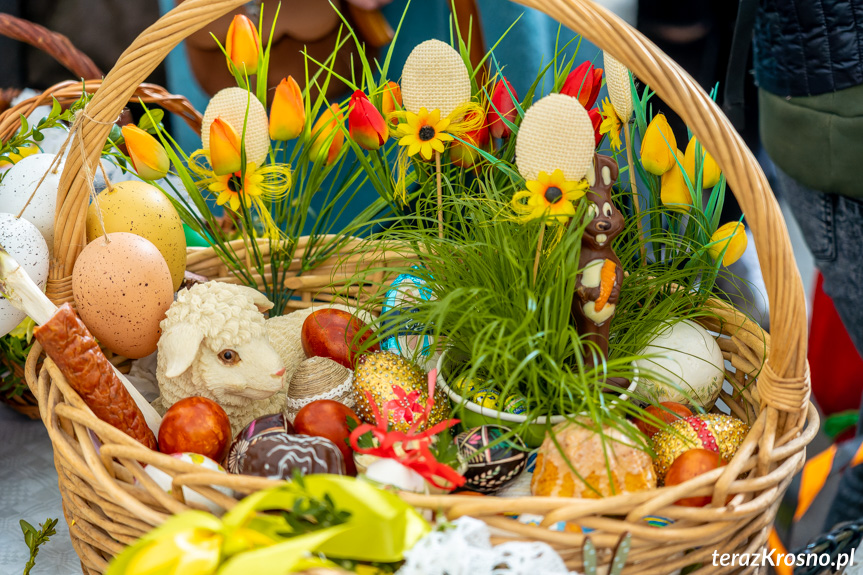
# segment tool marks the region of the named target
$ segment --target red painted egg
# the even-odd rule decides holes
[[[203,397],[193,396],[178,401],[166,412],[159,430],[158,440],[160,452],[168,454],[188,452],[203,455],[218,462],[223,459],[232,440],[231,425],[228,417],[223,408],[213,401]]]
[[[324,357],[329,358],[349,369],[354,369],[354,365],[362,345],[372,335],[372,331],[366,331],[358,339],[356,335],[366,327],[364,323],[347,312],[336,309],[326,308],[314,312],[304,321],[301,332],[301,341],[303,349],[307,357]],[[379,351],[379,346],[375,344],[364,351]]]

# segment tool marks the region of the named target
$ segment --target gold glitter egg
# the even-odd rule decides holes
[[[387,406],[389,423],[395,430],[407,432],[412,425],[405,420],[405,413],[409,411],[412,418],[423,414],[428,398],[428,386],[426,373],[414,363],[398,354],[387,352],[373,352],[360,357],[357,363],[353,381],[356,404],[355,411],[366,422],[375,424],[374,411],[366,396],[366,390],[370,393],[380,412]],[[436,387],[433,407],[427,421],[417,431],[422,431],[448,418],[450,414],[450,406],[448,398],[442,389]],[[405,399],[400,398],[393,389],[397,386],[405,391]]]
[[[705,449],[716,452],[727,462],[732,459],[749,430],[749,426],[739,419],[728,415],[716,414],[696,415],[675,421],[668,428],[657,433],[652,438],[653,448],[656,455],[654,464],[659,481],[663,482],[667,471],[676,458],[686,451],[697,448]]]

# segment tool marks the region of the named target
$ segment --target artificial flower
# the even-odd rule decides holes
[[[203,528],[194,528],[175,532],[171,535],[152,542],[137,553],[126,566],[125,575],[208,575],[216,573],[220,563],[222,542],[223,538],[221,534]]]
[[[170,161],[164,147],[151,135],[133,124],[127,124],[121,128],[127,151],[137,174],[145,180],[157,180],[165,177],[170,167]]]
[[[406,121],[399,126],[400,137],[398,144],[408,148],[408,155],[413,156],[420,153],[424,159],[431,160],[433,150],[440,153],[444,152],[444,142],[452,141],[453,137],[445,132],[451,123],[448,118],[441,118],[440,110],[435,109],[430,112],[425,108],[420,108],[418,115],[406,110],[405,115]]]
[[[537,180],[526,182],[527,190],[520,191],[513,195],[512,207],[515,212],[519,214],[519,220],[524,222],[540,218],[551,218],[562,224],[575,215],[575,208],[573,202],[585,195],[588,185],[586,180],[576,181],[567,181],[562,170],[557,169],[550,175],[545,172],[539,172]]]
[[[721,171],[712,156],[702,147],[701,151],[702,155],[702,188],[711,188],[718,183],[721,175]],[[697,141],[694,137],[690,139],[685,152],[683,164],[690,181],[695,187],[696,183],[696,147]]]
[[[463,168],[470,168],[475,164],[480,154],[470,145],[483,150],[488,144],[490,139],[488,127],[485,122],[485,115],[481,111],[473,112],[472,113],[482,118],[480,126],[474,130],[468,132],[461,137],[462,141],[457,141],[451,146],[450,155],[453,164]]]
[[[240,171],[242,166],[241,139],[231,124],[220,117],[216,117],[211,124],[209,130],[209,152],[210,162],[214,173],[219,176],[229,175]]]
[[[10,152],[5,155],[9,160],[0,159],[0,168],[7,166],[10,166],[20,161],[24,158],[40,152],[39,147],[34,144],[29,144],[27,145],[18,147],[15,152]]]
[[[488,112],[489,126],[489,130],[492,136],[496,138],[507,138],[511,133],[511,128],[505,123],[504,119],[511,123],[515,121],[517,117],[517,112],[516,105],[513,98],[517,99],[518,97],[515,91],[507,80],[504,78],[497,82],[491,97],[491,105]]]
[[[387,118],[391,124],[398,124],[398,119],[392,116],[393,113],[401,109],[403,105],[401,90],[399,84],[390,80],[384,87],[381,104],[381,110],[385,118]]]
[[[677,148],[675,136],[664,115],[660,113],[653,117],[643,136],[641,147],[641,162],[647,172],[660,176],[672,168],[676,163],[676,152]]]
[[[598,109],[592,108],[588,111],[588,115],[591,121],[594,130],[595,140],[595,147],[598,147],[603,137],[601,131],[600,131],[603,120],[602,116]]]
[[[602,84],[602,78],[603,70],[600,68],[594,68],[590,62],[584,62],[568,75],[559,93],[577,98],[582,105],[588,110],[592,108],[599,94]]]
[[[344,135],[341,129],[342,111],[338,104],[334,103],[327,108],[318,119],[311,130],[312,140],[309,156],[311,163],[316,161],[324,154],[324,147],[328,144],[324,161],[324,165],[330,165],[335,162],[344,144]]]
[[[290,188],[291,178],[290,167],[284,164],[275,163],[259,167],[253,162],[247,163],[244,173],[239,170],[233,173],[221,175],[215,173],[212,164],[205,151],[199,150],[190,156],[189,167],[199,178],[199,185],[215,195],[217,205],[221,205],[234,212],[243,213],[247,208],[262,225],[266,236],[272,238],[281,237],[281,231],[274,221],[270,212],[270,205],[285,195]]]
[[[661,190],[660,195],[662,203],[670,209],[674,211],[688,212],[692,203],[692,197],[681,167],[685,158],[683,154],[679,149],[676,151],[677,161],[673,167],[661,176]]]
[[[747,247],[748,239],[745,230],[745,225],[741,222],[728,222],[716,230],[711,237],[711,244],[708,248],[708,252],[714,260],[718,260],[724,249],[726,251],[722,257],[722,266],[729,266],[738,260],[742,255]]]
[[[620,150],[622,144],[620,135],[622,128],[622,121],[608,98],[604,98],[603,107],[601,114],[603,118],[599,130],[600,135],[608,133],[613,150]]]
[[[274,93],[269,120],[269,135],[272,140],[285,141],[298,137],[303,131],[306,119],[302,91],[291,75],[281,81]]]
[[[383,116],[363,92],[357,89],[352,96],[350,102],[351,109],[348,116],[349,132],[350,137],[361,147],[366,150],[376,150],[388,140],[389,130]]]
[[[257,73],[259,57],[259,40],[257,31],[251,20],[246,15],[235,15],[229,27],[225,47],[228,58],[239,71],[251,75]]]

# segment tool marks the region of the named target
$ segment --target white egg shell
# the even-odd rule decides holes
[[[49,267],[49,251],[47,243],[38,229],[24,217],[16,218],[15,214],[5,213],[0,213],[0,245],[18,262],[33,281],[44,291],[47,279]],[[14,307],[4,298],[0,297],[0,337],[6,335],[25,319],[26,314]]]
[[[385,485],[391,485],[408,492],[423,493],[426,491],[426,484],[424,478],[415,471],[405,466],[393,459],[385,458],[381,458],[368,465],[365,473],[365,477],[374,482]]]
[[[56,209],[57,193],[64,162],[59,160],[56,172],[50,169],[56,155],[40,153],[29,156],[16,163],[6,172],[0,185],[0,206],[3,211],[18,214],[25,205],[33,190],[37,191],[23,213],[26,218],[32,222],[41,233],[49,248],[49,253],[53,253],[54,229],[54,220]],[[43,182],[36,188],[41,178],[47,173]]]
[[[184,462],[199,466],[204,469],[227,474],[226,470],[215,461],[205,456],[195,453],[176,453],[171,456]],[[188,504],[193,504],[205,507],[213,514],[220,515],[225,512],[220,506],[188,487],[183,486],[183,497]],[[172,484],[172,476],[152,465],[146,465],[143,470],[167,493],[171,494]],[[213,485],[214,489],[230,496],[232,491],[225,487]]]
[[[657,377],[653,378],[642,376],[639,381],[637,393],[659,401],[670,401],[682,403],[696,403],[706,409],[711,408],[720,393],[724,379],[724,359],[715,338],[701,326],[689,320],[684,320],[664,325],[639,355],[652,355],[651,359],[640,359],[635,362],[639,369]]]

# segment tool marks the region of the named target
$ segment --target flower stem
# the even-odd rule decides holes
[[[535,287],[542,248],[544,240],[544,236],[546,225],[543,223],[540,230],[540,234],[538,239],[537,246],[533,268],[532,277],[532,286]]]
[[[436,151],[435,153],[436,175],[437,199],[437,205],[438,209],[437,214],[439,230],[439,238],[444,239],[444,228],[442,204],[443,200],[442,193],[441,153]]]
[[[640,238],[644,239],[640,210],[640,203],[636,183],[636,177],[634,171],[633,155],[632,151],[630,129],[630,122],[627,120],[623,125],[625,138],[628,166],[628,171],[633,201],[634,213],[639,236]],[[642,266],[646,264],[646,242],[640,242],[641,262]]]

